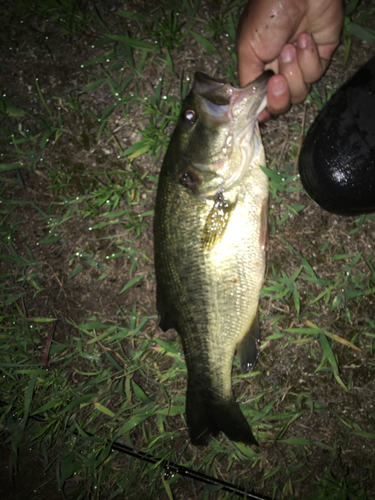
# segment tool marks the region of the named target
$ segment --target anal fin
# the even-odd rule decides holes
[[[161,286],[157,285],[157,309],[159,313],[160,317],[159,325],[161,329],[165,332],[171,328],[175,328],[175,323],[174,325],[173,317],[169,311],[166,303],[163,290]]]
[[[259,324],[258,313],[257,313],[249,330],[244,337],[237,347],[237,353],[239,360],[240,365],[241,373],[247,373],[251,371],[254,367],[256,363],[258,357],[260,340],[260,333]]]

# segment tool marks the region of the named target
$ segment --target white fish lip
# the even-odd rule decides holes
[[[267,70],[255,80],[246,85],[245,87],[241,88],[232,87],[232,96],[230,104],[232,119],[236,119],[245,109],[247,113],[246,120],[251,120],[258,117],[259,115],[267,105],[267,85],[269,80],[274,73],[270,70]]]

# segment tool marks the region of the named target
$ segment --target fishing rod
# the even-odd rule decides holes
[[[270,500],[270,498],[257,494],[249,492],[245,489],[225,481],[205,474],[187,467],[159,458],[154,457],[145,452],[135,450],[135,449],[121,443],[115,441],[113,442],[108,441],[112,449],[142,461],[155,465],[157,464],[164,469],[164,478],[167,479],[172,474],[178,474],[183,477],[195,480],[208,485],[220,485],[224,491],[235,494],[245,499],[254,500]],[[29,417],[36,421],[42,422],[46,422],[46,419],[38,415],[32,415]],[[96,440],[100,441],[99,436],[89,433],[85,431],[88,436]],[[76,429],[72,432],[76,437],[81,437]],[[7,404],[0,401],[0,406],[4,406]]]
[[[152,464],[161,464],[165,471],[165,478],[167,479],[171,473],[179,474],[184,477],[198,481],[208,485],[218,485],[222,486],[222,490],[241,496],[243,498],[253,500],[271,500],[267,497],[249,492],[243,488],[205,474],[175,463],[153,457],[146,453],[141,451],[136,451],[128,446],[115,442],[110,446],[115,450]]]

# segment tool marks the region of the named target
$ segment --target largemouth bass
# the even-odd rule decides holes
[[[181,113],[163,162],[158,185],[154,223],[155,262],[157,286],[157,306],[160,316],[160,327],[165,331],[174,327],[181,337],[188,373],[188,382],[186,404],[187,423],[192,443],[196,445],[206,445],[210,434],[217,436],[221,430],[232,440],[250,444],[258,444],[233,395],[231,383],[232,362],[237,348],[242,373],[249,371],[258,359],[259,331],[257,311],[260,291],[264,280],[266,253],[268,179],[258,165],[265,165],[265,157],[258,126],[257,117],[265,107],[267,82],[272,73],[268,71],[244,88],[238,88],[214,80],[202,73],[195,74],[193,87],[183,103]]]

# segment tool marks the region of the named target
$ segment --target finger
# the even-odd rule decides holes
[[[250,82],[254,80],[263,73],[264,68],[264,64],[255,54],[250,46],[244,45],[238,45],[238,65],[237,63],[238,70],[238,77],[240,86],[242,87],[246,85]]]
[[[258,119],[259,123],[263,123],[267,122],[270,118],[270,114],[266,109],[262,111],[258,117]]]
[[[241,87],[254,80],[263,73],[264,65],[253,49],[251,41],[253,37],[253,32],[251,24],[251,19],[249,15],[249,3],[242,13],[236,35],[237,62],[238,76],[239,83]]]
[[[297,50],[295,46],[291,44],[286,44],[282,50],[279,59],[280,74],[284,75],[288,83],[291,96],[291,103],[297,103],[302,102],[308,94],[309,90],[309,85],[305,83],[297,58]]]
[[[286,112],[290,108],[291,102],[291,97],[289,88],[288,83],[284,75],[275,75],[268,81],[267,94],[267,111],[271,114],[281,114]]]
[[[329,64],[328,60],[321,59],[316,45],[311,36],[307,33],[301,33],[297,40],[297,60],[305,83],[315,83],[324,73]]]
[[[338,43],[324,44],[318,44],[317,47],[319,54],[320,57],[323,62],[323,64],[326,63],[328,67],[333,53],[336,49],[340,43],[336,42]]]

